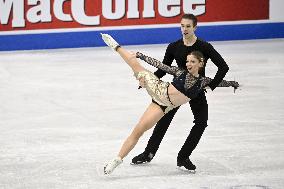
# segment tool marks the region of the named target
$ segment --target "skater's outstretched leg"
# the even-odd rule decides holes
[[[146,131],[151,128],[163,117],[164,113],[162,109],[156,104],[155,103],[151,103],[142,116],[140,120],[131,133],[124,142],[116,158],[115,158],[108,163],[104,168],[105,175],[106,174],[110,174],[118,165],[122,163],[122,159],[132,150],[137,143],[139,139],[144,133]]]
[[[129,66],[130,66],[134,73],[137,73],[141,71],[143,71],[146,69],[142,66],[141,66],[137,59],[135,54],[131,53],[125,49],[120,46],[117,41],[114,40],[110,35],[106,34],[101,34],[103,39],[105,43],[115,51],[119,53],[120,55]]]

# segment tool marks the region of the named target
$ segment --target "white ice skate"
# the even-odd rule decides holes
[[[116,158],[112,160],[108,163],[106,165],[104,168],[104,174],[111,174],[115,168],[123,162],[121,158],[119,157]]]
[[[115,51],[116,51],[118,47],[119,47],[121,46],[117,43],[118,42],[114,40],[110,35],[101,33],[102,38],[106,44],[110,47]]]

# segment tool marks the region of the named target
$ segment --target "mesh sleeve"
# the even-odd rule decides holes
[[[232,87],[236,89],[239,87],[239,83],[235,81],[230,81],[222,80],[218,85],[217,87]],[[208,77],[204,77],[202,81],[202,85],[201,83],[202,88],[206,87],[212,80],[212,79]]]
[[[177,76],[176,75],[181,71],[178,67],[171,66],[168,66],[157,60],[153,58],[147,56],[139,52],[137,52],[136,55],[136,57],[155,67],[162,70],[167,73],[173,75]]]

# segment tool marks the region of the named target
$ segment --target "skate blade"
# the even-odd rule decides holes
[[[192,174],[195,174],[196,172],[196,170],[189,170],[184,167],[181,167],[177,166],[177,168],[178,170]]]
[[[130,165],[137,166],[144,166],[150,163],[151,162],[146,162],[140,163],[136,164],[138,163],[132,163],[131,161]]]

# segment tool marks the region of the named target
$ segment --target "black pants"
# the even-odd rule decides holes
[[[194,122],[193,120],[194,125],[191,130],[187,138],[178,154],[177,161],[181,161],[189,157],[194,149],[195,149],[204,131],[207,126],[208,114],[208,106],[205,94],[203,91],[199,96],[193,99],[189,102],[194,116]],[[173,118],[177,111],[178,111],[179,107],[178,107],[165,114],[161,119],[156,125],[145,149],[146,154],[147,153],[151,153],[155,155],[164,136]]]

